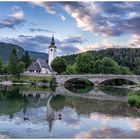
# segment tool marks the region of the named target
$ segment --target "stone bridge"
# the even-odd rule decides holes
[[[99,86],[105,82],[108,81],[118,79],[122,79],[134,82],[134,83],[139,84],[140,82],[140,75],[121,75],[105,74],[86,74],[82,75],[56,75],[54,76],[56,80],[56,83],[62,85],[63,85],[68,81],[74,79],[79,79],[77,78],[86,79],[90,81],[95,85],[93,86]]]

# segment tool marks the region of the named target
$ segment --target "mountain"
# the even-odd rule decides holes
[[[13,49],[16,48],[17,51],[20,58],[24,55],[25,51],[23,48],[17,45],[8,43],[0,42],[0,59],[1,57],[4,63],[8,63],[9,59],[9,57]],[[31,58],[31,59],[35,60],[35,59],[39,58],[47,60],[48,58],[48,54],[44,53],[37,52],[33,51],[28,51]]]
[[[44,53],[37,52],[33,51],[28,51],[31,58],[34,60],[38,58],[39,58],[43,59],[48,60],[48,54]]]

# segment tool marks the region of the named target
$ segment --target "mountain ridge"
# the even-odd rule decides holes
[[[24,55],[26,50],[22,48],[21,46],[10,43],[0,42],[0,57],[3,61],[4,63],[8,63],[9,59],[11,53],[14,48],[16,49],[18,54],[20,58]],[[43,53],[34,51],[29,51],[27,50],[28,51],[30,56],[32,60],[37,60],[35,59],[39,58],[43,59],[48,60],[48,55],[47,53]]]

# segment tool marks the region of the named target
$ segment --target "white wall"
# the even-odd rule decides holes
[[[56,48],[49,48],[49,52],[48,63],[51,68],[51,63],[54,59],[55,57],[56,59]]]
[[[41,72],[39,73],[45,74],[49,74],[50,73],[48,69],[46,68],[41,68]]]

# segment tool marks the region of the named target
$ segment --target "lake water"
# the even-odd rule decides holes
[[[128,90],[111,88],[99,89],[92,89],[84,90],[81,88],[78,90],[72,88],[68,89],[64,87],[59,86],[54,88],[43,88],[32,86],[20,86],[1,86],[0,89],[0,138],[140,138],[140,114],[135,110],[128,107],[126,102],[127,98]]]

